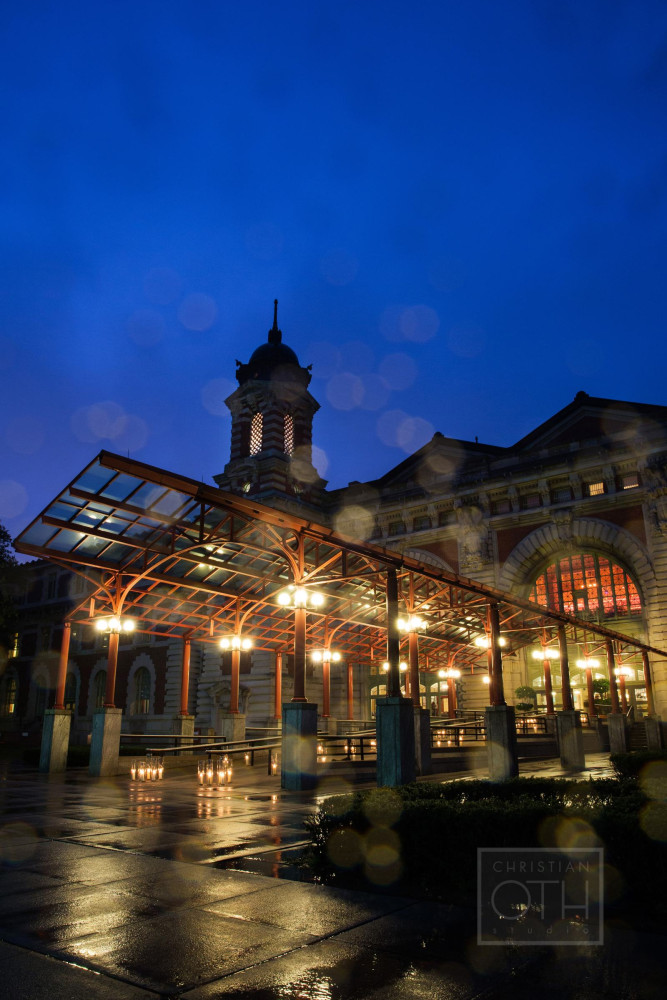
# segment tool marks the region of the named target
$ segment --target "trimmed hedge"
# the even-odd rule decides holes
[[[667,803],[648,797],[635,781],[608,779],[584,781],[520,778],[500,784],[483,781],[414,784],[397,789],[378,789],[327,799],[317,814],[305,822],[311,836],[310,865],[322,881],[367,889],[387,886],[394,892],[431,896],[454,902],[472,902],[475,896],[478,847],[512,847],[603,846],[616,905],[648,907],[655,916],[667,915]]]

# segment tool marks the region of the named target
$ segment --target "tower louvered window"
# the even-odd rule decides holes
[[[286,454],[292,456],[294,449],[294,428],[293,417],[289,414],[285,414],[284,419],[284,450]]]
[[[262,445],[263,421],[263,414],[260,412],[254,414],[251,424],[250,435],[250,447],[249,451],[250,455],[256,455],[261,451]]]

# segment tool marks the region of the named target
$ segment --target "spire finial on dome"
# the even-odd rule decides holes
[[[268,335],[268,342],[271,344],[280,344],[282,340],[282,332],[278,327],[277,318],[278,300],[274,298],[274,313],[273,326]]]

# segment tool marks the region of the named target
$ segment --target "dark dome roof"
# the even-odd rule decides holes
[[[251,380],[268,381],[272,380],[283,381],[296,381],[308,386],[311,377],[308,369],[300,366],[297,355],[292,349],[282,342],[282,332],[277,325],[277,300],[274,300],[274,321],[272,329],[268,332],[268,341],[256,348],[247,364],[238,363],[236,375],[239,385]]]

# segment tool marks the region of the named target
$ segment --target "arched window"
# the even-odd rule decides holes
[[[140,667],[136,672],[134,676],[134,693],[132,701],[132,714],[137,714],[144,715],[150,713],[150,702],[151,680],[150,673],[146,667]]]
[[[99,670],[94,679],[93,698],[93,711],[103,707],[105,698],[106,691],[107,671],[105,670]]]
[[[601,618],[634,616],[642,613],[642,602],[637,586],[623,567],[604,556],[593,553],[584,553],[562,558],[548,566],[537,579],[529,595],[529,599],[545,607],[581,617]]]
[[[262,447],[263,427],[263,416],[261,412],[256,412],[252,419],[250,431],[250,444],[249,453],[251,456],[259,453]]]
[[[64,699],[65,708],[72,710],[76,709],[77,695],[77,682],[75,674],[72,672],[68,672],[66,676]]]
[[[291,414],[284,414],[284,452],[289,456],[293,455],[294,447],[294,422]]]
[[[1,708],[2,715],[12,715],[16,713],[17,695],[17,683],[15,675],[11,674],[5,677],[4,689]]]

